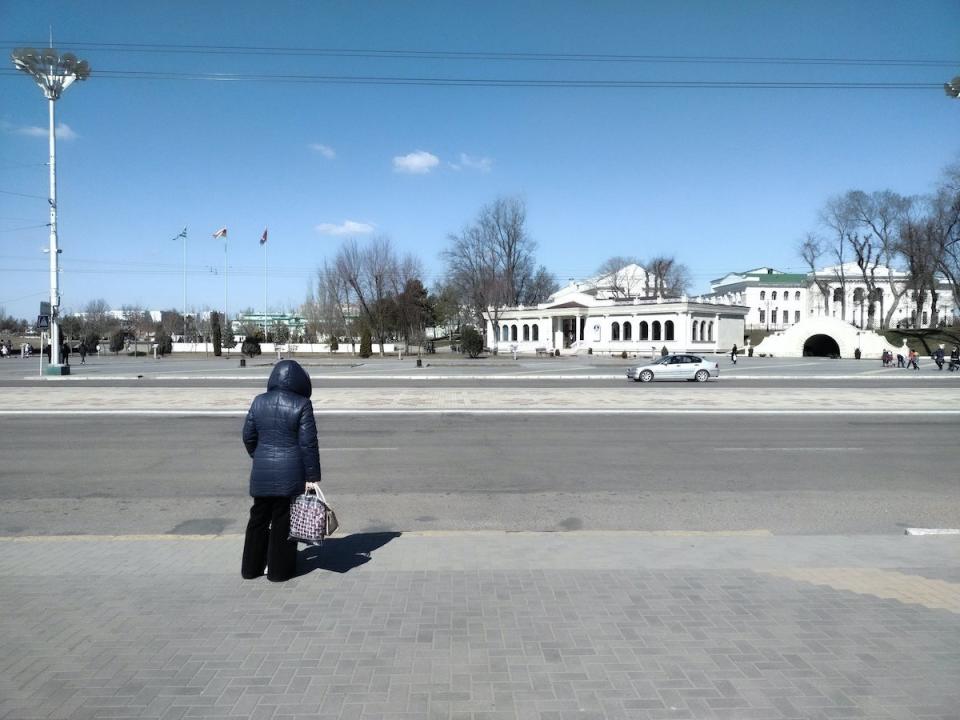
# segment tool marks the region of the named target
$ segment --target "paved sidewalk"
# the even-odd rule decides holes
[[[465,388],[382,387],[372,388],[316,388],[312,400],[317,412],[368,411],[431,411],[506,412],[539,411],[663,412],[716,411],[847,412],[851,411],[960,413],[960,386],[948,388],[795,388],[673,384],[638,386],[624,380],[622,385],[585,388],[489,387]],[[85,387],[81,385],[50,384],[40,387],[4,388],[4,412],[71,411],[159,412],[198,411],[235,414],[245,413],[252,399],[263,389],[247,387],[200,388],[154,387]]]
[[[957,718],[960,689],[960,537],[786,537],[582,532],[578,533],[443,533],[350,535],[301,552],[303,576],[283,585],[239,579],[240,536],[139,536],[0,539],[0,632],[5,651],[0,661],[0,718],[489,718],[770,718]]]

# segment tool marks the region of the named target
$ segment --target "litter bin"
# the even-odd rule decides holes
[[[240,367],[245,367],[246,365],[246,358],[240,358]]]

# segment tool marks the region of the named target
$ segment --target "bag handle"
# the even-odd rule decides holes
[[[305,493],[313,492],[320,500],[324,505],[327,505],[324,495],[322,491],[318,482],[307,482],[306,484]]]

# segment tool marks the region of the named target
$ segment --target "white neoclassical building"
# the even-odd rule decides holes
[[[630,265],[614,273],[572,283],[555,292],[546,302],[535,306],[503,308],[495,321],[487,320],[486,345],[501,351],[574,353],[591,351],[595,353],[650,353],[666,347],[669,352],[726,352],[735,344],[741,344],[744,334],[744,318],[748,308],[720,302],[717,298],[701,298],[649,296],[650,289],[654,284],[650,275],[640,266]]]
[[[785,330],[804,319],[833,318],[866,329],[869,324],[868,290],[859,267],[854,263],[821,268],[815,273],[786,273],[766,266],[742,272],[733,272],[711,282],[712,292],[705,297],[721,302],[745,305],[748,311],[745,319],[746,329]],[[921,308],[908,288],[908,273],[878,265],[874,270],[877,292],[873,300],[875,327],[886,327],[889,314],[889,327],[927,327],[932,317],[932,298],[928,295]],[[940,277],[937,288],[937,317],[939,322],[951,323],[956,313],[956,307],[949,284]],[[821,285],[827,289],[826,296],[821,290]]]

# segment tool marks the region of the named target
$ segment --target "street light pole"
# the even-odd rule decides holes
[[[89,77],[90,69],[86,61],[77,59],[72,53],[60,54],[51,47],[41,51],[31,48],[18,48],[13,51],[11,58],[16,69],[29,74],[37,83],[48,100],[49,114],[49,184],[50,242],[50,334],[51,356],[47,371],[51,374],[69,374],[69,367],[61,364],[59,321],[60,305],[59,278],[59,255],[57,223],[56,165],[55,104],[65,89],[76,81],[83,81]]]

